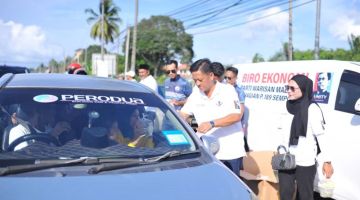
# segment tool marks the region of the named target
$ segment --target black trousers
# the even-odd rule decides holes
[[[297,194],[296,199],[299,200],[313,200],[314,179],[316,174],[316,165],[306,167],[300,166],[296,166],[296,169],[292,170],[279,170],[278,176],[279,178],[280,200],[292,200],[293,195],[295,191],[295,183],[297,187]]]

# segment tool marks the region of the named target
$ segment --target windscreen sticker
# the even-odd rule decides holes
[[[162,131],[163,135],[165,136],[168,141],[169,144],[172,145],[188,145],[189,143],[189,142],[182,132],[183,131],[177,130],[164,130],[166,131]]]
[[[108,96],[85,95],[77,95],[63,94],[65,95],[61,95],[61,101],[69,102],[74,103],[95,103],[114,104],[122,104],[139,105],[143,105],[145,104],[143,100],[144,99],[128,97]]]
[[[35,96],[34,95],[33,100],[39,103],[49,103],[56,102],[58,99],[58,97],[53,95],[47,94],[42,94],[40,95]]]

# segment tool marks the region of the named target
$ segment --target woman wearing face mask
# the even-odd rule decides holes
[[[297,199],[304,200],[309,200],[313,199],[314,180],[316,172],[317,140],[326,162],[317,164],[323,165],[322,170],[325,177],[330,178],[333,173],[333,168],[331,164],[330,159],[326,157],[326,149],[328,148],[324,139],[325,133],[325,125],[320,108],[314,103],[312,103],[313,93],[313,82],[307,77],[303,75],[295,75],[290,80],[287,87],[288,99],[286,106],[289,113],[293,115],[293,118],[291,126],[289,142],[289,149],[291,153],[295,155],[296,164],[296,168],[292,170],[279,170],[279,180],[280,196],[282,200],[288,200],[292,199],[295,189],[295,181],[297,186]]]

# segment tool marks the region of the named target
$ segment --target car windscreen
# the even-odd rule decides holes
[[[156,95],[149,93],[91,90],[59,89],[13,88],[11,89],[1,89],[0,94],[0,129],[2,148],[0,159],[40,159],[63,158],[96,157],[109,157],[113,156],[126,157],[153,156],[176,150],[187,151],[196,151],[196,146],[188,131],[180,121],[178,116]]]

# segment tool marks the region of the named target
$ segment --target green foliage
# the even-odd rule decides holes
[[[350,50],[347,50],[339,48],[334,50],[332,49],[327,49],[321,48],[320,51],[320,59],[327,60],[333,60],[356,61],[360,61],[360,36],[355,36],[351,34],[351,35],[348,39]],[[303,51],[299,50],[295,50],[294,52],[293,50],[293,60],[314,60],[314,51],[312,50],[307,50]],[[287,60],[288,55],[286,50],[287,48],[287,43],[284,43],[282,49],[277,52],[272,56],[270,57],[268,61],[283,61]],[[253,62],[255,61],[254,60],[258,59],[259,55],[260,54],[256,53],[253,58]]]
[[[124,72],[125,68],[125,56],[121,55],[116,55],[116,61],[117,65],[116,70],[117,74],[124,73],[125,71]]]
[[[138,24],[137,45],[137,58],[142,60],[153,68],[155,76],[157,75],[157,71],[167,62],[172,59],[179,59],[183,62],[190,62],[194,55],[193,48],[193,39],[191,35],[186,33],[182,22],[171,18],[167,16],[153,16],[149,19],[144,19]],[[139,65],[141,61],[139,62],[137,61],[136,65]],[[123,46],[125,50],[125,41]]]
[[[52,73],[59,73],[60,71],[61,63],[57,62],[55,59],[51,59],[48,64],[49,71]]]
[[[120,8],[115,5],[112,0],[101,0],[99,6],[99,13],[97,13],[92,9],[89,8],[85,10],[85,13],[88,13],[90,16],[87,20],[88,23],[94,23],[91,29],[90,36],[94,39],[98,38],[100,41],[102,38],[102,31],[101,33],[102,27],[101,28],[102,23],[102,5],[104,1],[104,40],[107,45],[109,42],[113,43],[115,38],[119,35],[119,24],[121,23],[121,19],[118,15],[119,11],[120,13]]]
[[[270,62],[277,61],[284,61],[286,60],[286,56],[285,56],[283,51],[281,50],[277,52],[272,56],[270,57],[268,61],[272,61]]]
[[[348,41],[350,48],[350,49],[353,54],[353,55],[360,54],[360,35],[358,36],[356,36],[352,34],[348,37]]]
[[[161,75],[156,78],[157,82],[159,85],[163,85],[165,80],[166,80],[167,76],[164,74]]]
[[[257,53],[256,53],[253,58],[252,61],[253,63],[264,62],[265,60],[262,56],[261,54]]]
[[[40,65],[32,70],[32,72],[39,73],[44,73],[47,69],[47,68],[42,62]]]
[[[92,74],[92,54],[100,54],[101,52],[101,46],[97,45],[89,45],[85,50],[84,55],[83,53],[80,57],[80,60],[85,61],[85,63],[81,63],[82,65],[86,70],[89,74]],[[105,48],[104,50],[105,54],[107,51]]]
[[[299,51],[301,50],[296,50],[295,49],[294,54],[293,60],[313,60],[314,58],[314,52],[311,50]]]

